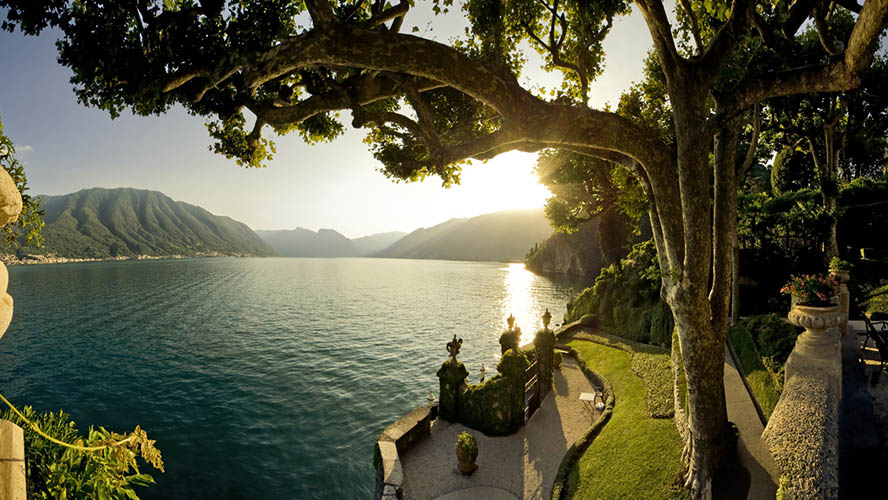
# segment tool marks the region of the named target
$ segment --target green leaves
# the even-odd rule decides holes
[[[134,487],[144,487],[155,483],[153,477],[140,472],[137,461],[139,457],[160,471],[164,471],[160,451],[154,447],[155,441],[149,440],[147,434],[138,425],[130,435],[120,435],[102,428],[89,428],[86,439],[82,436],[68,414],[62,411],[39,413],[29,406],[22,408],[23,415],[30,421],[36,423],[43,432],[59,440],[81,446],[94,446],[111,445],[129,439],[125,444],[111,447],[95,452],[83,452],[48,442],[9,409],[1,417],[11,421],[23,428],[25,440],[28,498],[53,499],[80,499],[139,500]]]
[[[22,165],[15,156],[15,148],[11,139],[3,134],[3,124],[0,120],[0,165],[12,178],[22,196],[23,206],[22,210],[17,221],[0,228],[5,246],[8,250],[10,247],[31,246],[39,247],[44,243],[42,231],[45,225],[43,218],[45,213],[40,207],[40,200],[27,194],[28,189],[26,176]]]
[[[240,166],[257,168],[265,166],[264,162],[273,158],[273,154],[276,152],[274,143],[264,138],[252,137],[244,131],[245,119],[242,113],[236,113],[224,120],[212,122],[206,124],[208,132],[217,142],[208,148],[212,151],[222,155],[229,159],[234,159]]]

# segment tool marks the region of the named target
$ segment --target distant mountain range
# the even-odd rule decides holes
[[[523,261],[529,249],[550,236],[553,231],[546,218],[542,209],[497,212],[466,219],[453,219],[427,229],[418,229],[374,256],[380,257],[426,259],[489,261]]]
[[[552,232],[542,209],[524,211],[504,211],[471,218],[453,219],[429,228],[420,228],[408,234],[398,232],[377,234],[357,239],[350,239],[331,229],[322,229],[316,232],[301,228],[291,230],[255,231],[282,256],[293,257],[372,257],[395,258],[488,261],[518,261],[523,260],[529,248],[547,238]]]
[[[280,256],[289,257],[355,257],[370,256],[386,248],[408,233],[398,232],[381,233],[354,239],[350,239],[332,229],[321,229],[316,232],[299,227],[293,230],[257,230],[256,233],[277,251]]]
[[[304,257],[369,257],[491,261],[522,261],[530,247],[548,238],[552,231],[541,209],[498,212],[470,218],[454,219],[409,233],[391,232],[350,239],[332,229],[322,229],[316,232],[306,229],[254,231],[244,224],[227,217],[214,215],[200,207],[173,200],[160,192],[127,188],[108,189],[92,188],[61,196],[40,195],[41,205],[46,211],[43,248],[22,248],[20,254],[54,256],[69,259],[98,259],[143,256],[169,256],[226,255]]]
[[[228,217],[214,215],[200,207],[173,200],[160,192],[127,188],[108,189],[93,188],[59,196],[40,195],[41,205],[46,213],[44,230],[45,242],[42,248],[25,248],[25,252],[56,255],[68,258],[105,258],[144,255],[154,256],[223,254],[227,255],[276,256],[275,250],[258,236],[246,225]]]

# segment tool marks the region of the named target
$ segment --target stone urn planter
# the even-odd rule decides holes
[[[785,377],[786,383],[799,372],[806,371],[819,374],[832,381],[832,390],[841,399],[841,358],[840,333],[837,327],[844,318],[839,305],[834,305],[823,307],[796,305],[788,314],[789,322],[806,330],[797,338],[795,347],[787,360],[785,367]]]
[[[471,475],[477,468],[475,461],[477,459],[478,449],[476,440],[472,434],[465,431],[459,434],[456,444],[456,453],[458,460],[458,467],[461,473],[465,475]]]
[[[798,337],[797,344],[813,347],[834,344],[838,339],[828,333],[828,329],[838,326],[843,316],[838,305],[819,307],[796,304],[788,314],[789,321],[794,325],[805,328],[805,332]]]

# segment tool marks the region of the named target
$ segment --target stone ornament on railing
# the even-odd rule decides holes
[[[843,313],[840,312],[840,306],[821,307],[807,306],[797,304],[788,314],[788,318],[792,324],[811,330],[818,331],[838,326],[843,318]]]
[[[548,309],[548,307],[542,317],[543,324],[544,328],[544,330],[548,331],[548,327],[550,323],[552,316]]]
[[[454,335],[452,340],[445,345],[450,358],[444,362],[436,374],[439,379],[439,417],[452,422],[458,421],[458,414],[459,400],[466,387],[465,381],[469,374],[463,363],[458,361],[457,356],[464,341]]]
[[[797,339],[795,347],[788,358],[784,369],[786,382],[801,371],[812,371],[831,380],[831,386],[841,398],[841,348],[839,340],[840,333],[837,327],[845,318],[838,305],[820,307],[801,305],[797,304],[787,315],[790,322],[795,325],[806,329]]]
[[[518,349],[521,336],[521,329],[515,325],[515,319],[511,314],[507,319],[508,328],[500,337],[499,342],[501,346],[501,354],[505,354],[510,349]]]
[[[445,345],[447,351],[450,355],[450,362],[457,363],[457,356],[461,348],[463,341],[461,338],[459,340],[454,333],[453,339]]]

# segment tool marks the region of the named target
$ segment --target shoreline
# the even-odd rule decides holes
[[[0,261],[7,266],[74,263],[128,261],[135,260],[171,260],[214,257],[257,257],[256,255],[248,254],[228,254],[216,252],[202,252],[191,254],[176,254],[159,256],[151,255],[133,255],[112,257],[96,258],[71,258],[59,256],[38,254],[28,255],[21,259],[9,254],[0,256]]]

